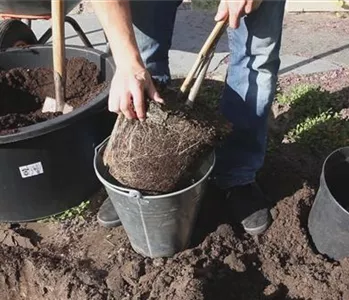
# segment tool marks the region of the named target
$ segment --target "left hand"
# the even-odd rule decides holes
[[[239,28],[240,22],[240,18],[245,15],[249,14],[255,10],[258,9],[262,1],[263,0],[221,0],[218,9],[217,13],[215,17],[215,21],[219,21],[223,20],[227,17],[229,17],[229,26],[235,29]]]
[[[157,91],[153,83],[152,78],[148,71],[143,66],[139,66],[136,68],[120,68],[116,70],[111,85],[109,96],[109,110],[118,113],[123,113],[127,119],[134,119],[145,120],[146,116],[144,97],[144,91],[149,98],[149,99],[160,103],[164,102]]]

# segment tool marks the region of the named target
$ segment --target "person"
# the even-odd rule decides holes
[[[232,206],[233,219],[241,224],[247,233],[254,235],[263,233],[271,223],[271,218],[267,200],[256,182],[256,173],[262,167],[266,150],[268,116],[275,92],[280,60],[279,56],[285,0],[266,0],[257,3],[252,0],[221,0],[214,20],[218,21],[229,17],[229,25],[227,31],[230,53],[230,59],[223,94],[221,99],[220,108],[225,117],[233,124],[233,132],[224,145],[217,150],[217,160],[214,172],[214,182],[217,187],[225,191],[226,197]],[[136,118],[141,120],[145,119],[144,92],[154,101],[164,102],[153,83],[152,78],[163,84],[170,83],[170,75],[168,54],[171,47],[174,25],[177,9],[182,2],[178,0],[133,1],[121,0],[119,1],[92,1],[94,9],[105,31],[117,68],[111,84],[109,100],[109,109],[114,112],[123,114],[128,118]],[[101,224],[108,227],[115,226],[119,223],[117,214],[108,198],[99,210],[98,219]]]

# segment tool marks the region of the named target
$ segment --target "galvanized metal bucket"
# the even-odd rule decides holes
[[[197,179],[195,183],[184,189],[168,194],[153,196],[143,196],[139,191],[125,188],[120,185],[109,173],[107,168],[104,164],[102,159],[105,148],[109,138],[95,149],[94,167],[96,174],[105,187],[110,198],[118,214],[130,241],[132,248],[141,255],[153,258],[158,257],[169,257],[180,251],[185,250],[188,246],[204,192],[209,174],[211,173],[215,163],[215,157],[214,153],[210,154],[201,164],[194,176]]]

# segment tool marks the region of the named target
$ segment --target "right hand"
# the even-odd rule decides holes
[[[260,7],[262,0],[237,0],[233,1],[229,0],[221,0],[218,9],[217,13],[215,17],[215,21],[221,21],[225,19],[225,18],[229,16],[229,24],[231,28],[236,29],[240,26],[240,18],[245,15],[247,15],[256,10]]]
[[[109,98],[109,110],[118,113],[123,113],[127,119],[134,119],[145,120],[146,115],[145,106],[145,100],[144,98],[145,94],[152,100],[162,103],[164,102],[157,91],[153,83],[152,78],[148,71],[144,68],[140,68],[136,70],[126,71],[121,69],[117,70],[112,80]]]

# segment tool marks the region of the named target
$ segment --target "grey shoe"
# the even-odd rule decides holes
[[[252,235],[256,235],[264,233],[267,230],[271,223],[271,215],[269,210],[270,206],[265,196],[259,187],[256,183],[252,183],[245,185],[241,186],[237,186],[230,189],[227,195],[228,200],[232,206],[233,210],[233,216],[235,220],[241,224],[246,232]]]
[[[121,222],[119,218],[109,197],[103,202],[103,203],[100,208],[97,215],[97,219],[100,225],[104,227],[109,228],[116,227],[121,225]]]

